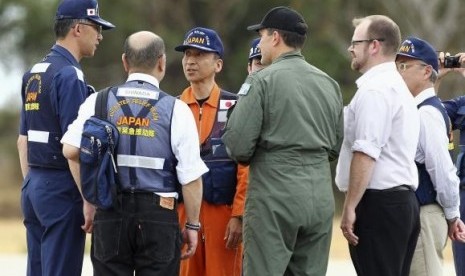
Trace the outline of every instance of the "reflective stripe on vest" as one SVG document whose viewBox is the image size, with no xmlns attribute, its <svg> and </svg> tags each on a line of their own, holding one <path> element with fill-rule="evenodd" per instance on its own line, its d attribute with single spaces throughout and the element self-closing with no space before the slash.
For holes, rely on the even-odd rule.
<svg viewBox="0 0 465 276">
<path fill-rule="evenodd" d="M 142 156 L 126 155 L 118 154 L 117 157 L 117 162 L 118 166 L 121 166 L 137 168 L 144 168 L 157 170 L 161 170 L 165 167 L 164 166 L 165 159 L 162 158 L 158 158 Z"/>
<path fill-rule="evenodd" d="M 48 143 L 49 139 L 49 132 L 45 131 L 28 130 L 28 140 L 29 142 Z"/>
</svg>

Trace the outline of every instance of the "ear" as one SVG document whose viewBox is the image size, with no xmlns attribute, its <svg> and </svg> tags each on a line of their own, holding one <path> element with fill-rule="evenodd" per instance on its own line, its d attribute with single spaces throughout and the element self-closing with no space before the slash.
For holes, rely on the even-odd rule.
<svg viewBox="0 0 465 276">
<path fill-rule="evenodd" d="M 122 61 L 125 72 L 128 73 L 129 69 L 129 67 L 126 57 L 126 56 L 123 52 L 122 57 Z"/>
<path fill-rule="evenodd" d="M 433 74 L 433 70 L 431 66 L 425 66 L 425 70 L 426 68 L 424 78 L 425 80 L 431 78 L 429 77 Z"/>
<path fill-rule="evenodd" d="M 163 54 L 159 59 L 158 57 L 157 65 L 160 72 L 165 72 L 166 68 L 166 54 Z"/>
<path fill-rule="evenodd" d="M 75 37 L 79 37 L 81 34 L 80 28 L 81 26 L 78 22 L 77 24 L 73 26 L 75 27 L 71 27 L 68 33 L 69 35 L 70 33 Z"/>
<path fill-rule="evenodd" d="M 381 41 L 375 40 L 368 46 L 369 48 L 370 50 L 371 48 L 371 52 L 373 55 L 381 52 L 382 50 L 382 46 L 380 42 Z"/>
<path fill-rule="evenodd" d="M 215 64 L 215 73 L 219 73 L 222 69 L 223 65 L 223 60 L 219 58 L 217 58 Z"/>
<path fill-rule="evenodd" d="M 275 46 L 280 43 L 281 39 L 282 39 L 280 35 L 277 31 L 273 31 L 272 36 L 272 45 Z"/>
</svg>

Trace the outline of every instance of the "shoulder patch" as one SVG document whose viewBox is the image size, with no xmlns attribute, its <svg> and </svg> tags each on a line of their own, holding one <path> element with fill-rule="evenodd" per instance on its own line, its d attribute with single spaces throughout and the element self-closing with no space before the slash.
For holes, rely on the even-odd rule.
<svg viewBox="0 0 465 276">
<path fill-rule="evenodd" d="M 84 82 L 84 75 L 82 71 L 78 68 L 73 66 L 76 72 L 77 76 L 80 81 Z"/>
<path fill-rule="evenodd" d="M 50 65 L 50 63 L 37 63 L 39 64 L 35 64 L 30 71 L 31 74 L 36 73 L 41 73 L 46 72 L 46 71 Z"/>
<path fill-rule="evenodd" d="M 238 95 L 244 96 L 247 95 L 250 89 L 251 85 L 250 83 L 243 83 L 238 93 Z"/>
</svg>

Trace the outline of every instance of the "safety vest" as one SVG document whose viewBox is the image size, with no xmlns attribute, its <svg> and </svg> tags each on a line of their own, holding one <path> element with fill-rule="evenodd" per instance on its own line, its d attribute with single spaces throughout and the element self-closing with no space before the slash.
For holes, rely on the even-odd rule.
<svg viewBox="0 0 465 276">
<path fill-rule="evenodd" d="M 415 192 L 421 206 L 429 204 L 436 202 L 437 193 L 435 190 L 430 176 L 426 169 L 425 164 L 423 164 L 416 162 L 418 170 L 419 176 L 419 184 L 418 188 Z M 442 115 L 446 125 L 446 133 L 449 138 L 449 144 L 453 143 L 452 142 L 452 134 L 451 123 L 445 108 L 437 96 L 432 97 L 427 99 L 418 105 L 418 109 L 423 106 L 428 105 L 432 106 L 439 110 Z"/>
<path fill-rule="evenodd" d="M 116 157 L 118 170 L 119 182 L 122 190 L 133 190 L 155 192 L 175 192 L 177 183 L 176 167 L 177 161 L 171 147 L 171 122 L 175 102 L 175 98 L 162 91 L 152 84 L 142 81 L 130 81 L 118 87 L 112 88 L 108 96 L 107 108 L 108 112 L 107 117 L 111 122 L 115 124 L 120 134 Z"/>
<path fill-rule="evenodd" d="M 223 103 L 230 103 L 237 100 L 237 95 L 223 90 L 221 90 L 219 100 L 218 109 L 213 127 L 210 134 L 200 148 L 201 157 L 210 170 L 202 176 L 203 186 L 203 197 L 205 201 L 214 204 L 232 204 L 235 195 L 237 182 L 237 164 L 227 155 L 226 148 L 221 138 L 225 131 L 226 115 L 230 106 Z"/>
<path fill-rule="evenodd" d="M 454 126 L 460 130 L 459 151 L 456 162 L 457 174 L 460 179 L 460 183 L 461 189 L 465 189 L 465 133 L 465 106 L 460 106 L 456 113 L 457 117 L 454 121 Z M 461 100 L 463 96 L 456 102 L 453 103 L 457 104 L 461 104 Z M 451 101 L 446 101 L 449 102 Z"/>
<path fill-rule="evenodd" d="M 82 87 L 78 90 L 59 92 L 64 93 L 86 93 L 75 99 L 85 99 L 91 92 L 87 87 L 83 74 L 74 58 L 62 47 L 55 45 L 52 50 L 41 62 L 34 65 L 29 71 L 24 74 L 23 79 L 22 96 L 24 113 L 27 128 L 28 144 L 28 164 L 33 167 L 41 167 L 59 169 L 68 169 L 68 164 L 67 160 L 62 153 L 62 145 L 60 142 L 63 134 L 62 129 L 68 126 L 61 126 L 59 117 L 65 114 L 59 114 L 55 107 L 59 102 L 59 96 L 55 86 L 57 81 L 54 77 L 59 73 L 67 72 L 75 73 L 79 83 Z M 76 117 L 78 112 L 77 107 L 76 110 L 67 110 L 70 116 Z"/>
</svg>

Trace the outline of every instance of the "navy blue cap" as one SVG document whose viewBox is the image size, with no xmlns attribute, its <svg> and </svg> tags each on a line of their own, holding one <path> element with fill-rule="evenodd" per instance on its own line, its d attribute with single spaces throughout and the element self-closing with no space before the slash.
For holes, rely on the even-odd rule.
<svg viewBox="0 0 465 276">
<path fill-rule="evenodd" d="M 252 41 L 250 50 L 249 55 L 249 60 L 250 60 L 254 58 L 261 58 L 261 51 L 259 47 L 258 48 L 259 41 L 260 43 L 260 38 L 257 38 Z"/>
<path fill-rule="evenodd" d="M 306 35 L 308 27 L 303 17 L 296 11 L 288 7 L 280 6 L 272 9 L 267 13 L 259 24 L 248 26 L 246 30 L 254 31 L 258 31 L 265 28 L 270 28 L 292 32 L 297 33 L 301 35 Z"/>
<path fill-rule="evenodd" d="M 397 54 L 397 57 L 402 56 L 408 57 L 414 59 L 420 60 L 433 67 L 433 68 L 437 73 L 439 67 L 437 54 L 435 49 L 427 42 L 423 40 L 416 37 L 407 37 L 401 45 Z"/>
<path fill-rule="evenodd" d="M 101 26 L 105 30 L 111 29 L 115 27 L 113 24 L 103 19 L 99 16 L 99 12 L 98 3 L 96 0 L 63 0 L 58 6 L 55 19 L 57 20 L 68 19 L 86 19 L 91 21 Z"/>
<path fill-rule="evenodd" d="M 175 47 L 175 51 L 183 52 L 189 48 L 194 48 L 209 52 L 214 52 L 218 54 L 222 59 L 224 54 L 223 44 L 219 36 L 214 30 L 206 28 L 200 27 L 196 27 L 187 32 L 184 38 L 183 44 Z"/>
</svg>

